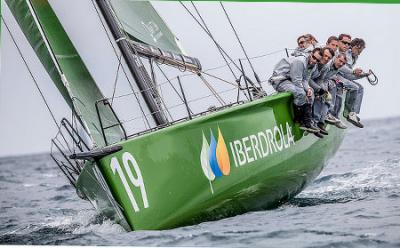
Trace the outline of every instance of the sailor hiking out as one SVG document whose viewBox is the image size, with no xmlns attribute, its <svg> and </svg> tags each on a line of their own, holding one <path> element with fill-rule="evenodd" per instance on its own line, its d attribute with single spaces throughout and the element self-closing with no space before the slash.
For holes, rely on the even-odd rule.
<svg viewBox="0 0 400 248">
<path fill-rule="evenodd" d="M 316 38 L 311 34 L 304 34 L 306 35 L 302 35 L 297 38 L 298 47 L 295 49 L 294 50 L 291 55 L 294 56 L 298 56 L 302 55 L 307 56 L 316 48 L 322 48 L 322 47 L 318 42 Z"/>
<path fill-rule="evenodd" d="M 324 127 L 324 123 L 326 114 L 323 112 L 327 111 L 328 106 L 331 102 L 332 98 L 328 90 L 329 86 L 329 82 L 324 79 L 329 71 L 331 69 L 325 65 L 331 60 L 334 55 L 334 50 L 326 47 L 321 50 L 322 52 L 322 56 L 320 60 L 317 65 L 317 68 L 312 75 L 310 79 L 310 86 L 314 89 L 315 98 L 313 108 L 313 119 L 319 129 L 319 133 L 317 133 L 318 138 L 322 135 L 328 135 L 328 133 Z"/>
<path fill-rule="evenodd" d="M 300 124 L 300 129 L 314 133 L 318 133 L 319 129 L 312 123 L 312 107 L 314 99 L 314 90 L 308 85 L 312 74 L 317 70 L 317 64 L 320 60 L 322 56 L 320 48 L 315 48 L 310 55 L 306 56 L 301 55 L 299 56 L 288 58 L 283 58 L 275 67 L 272 75 L 269 80 L 274 89 L 279 92 L 291 92 L 294 97 L 294 106 L 297 113 L 296 119 Z"/>
<path fill-rule="evenodd" d="M 364 77 L 364 73 L 362 69 L 359 68 L 353 69 L 358 57 L 361 53 L 365 47 L 365 42 L 361 39 L 357 38 L 350 43 L 351 48 L 345 51 L 347 61 L 346 65 L 341 68 L 337 77 L 337 80 L 348 90 L 348 94 L 346 96 L 343 114 L 346 119 L 351 123 L 358 127 L 362 128 L 363 126 L 360 121 L 359 117 L 357 116 L 360 112 L 364 91 L 363 86 L 359 83 L 354 80 L 356 80 Z"/>
<path fill-rule="evenodd" d="M 321 47 L 314 36 L 310 34 L 304 34 L 297 38 L 298 47 L 293 52 L 291 57 L 281 59 L 275 66 L 272 75 L 268 81 L 277 92 L 289 92 L 293 94 L 294 99 L 295 121 L 300 123 L 300 129 L 313 133 L 320 138 L 329 133 L 325 128 L 327 123 L 342 129 L 348 128 L 338 116 L 341 109 L 343 92 L 347 91 L 344 107 L 343 115 L 349 122 L 358 127 L 363 127 L 359 117 L 364 90 L 363 86 L 354 80 L 366 77 L 371 84 L 376 85 L 377 79 L 371 70 L 367 73 L 358 68 L 354 68 L 358 58 L 365 47 L 365 43 L 363 39 L 357 38 L 351 41 L 351 36 L 347 34 L 341 34 L 337 37 L 332 35 L 327 39 L 325 47 Z M 369 77 L 372 73 L 376 80 L 371 82 Z"/>
<path fill-rule="evenodd" d="M 341 123 L 341 120 L 336 118 L 328 113 L 329 110 L 332 110 L 335 104 L 336 88 L 336 84 L 333 79 L 339 72 L 346 62 L 346 57 L 344 53 L 339 54 L 324 65 L 319 76 L 315 79 L 316 83 L 311 79 L 310 84 L 314 86 L 315 91 L 318 95 L 315 99 L 313 109 L 313 115 L 314 119 L 317 123 L 317 125 L 320 129 L 322 134 L 327 134 L 327 132 L 324 128 L 324 123 L 335 125 L 340 128 L 347 128 L 336 124 Z M 325 51 L 333 52 L 331 49 Z"/>
</svg>

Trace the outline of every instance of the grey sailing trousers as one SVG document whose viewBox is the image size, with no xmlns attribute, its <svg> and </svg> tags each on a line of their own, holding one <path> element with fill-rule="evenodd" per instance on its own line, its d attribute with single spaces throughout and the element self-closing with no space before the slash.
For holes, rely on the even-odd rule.
<svg viewBox="0 0 400 248">
<path fill-rule="evenodd" d="M 338 78 L 343 84 L 343 85 L 345 89 L 346 87 L 347 91 L 345 102 L 345 111 L 348 112 L 354 112 L 358 114 L 360 113 L 361 106 L 363 98 L 364 90 L 363 86 L 355 81 L 349 80 L 339 75 L 338 74 Z"/>
<path fill-rule="evenodd" d="M 339 118 L 338 116 L 340 112 L 342 104 L 342 102 L 343 88 L 341 84 L 337 84 L 333 81 L 331 81 L 329 92 L 331 93 L 332 97 L 332 103 L 329 108 L 329 112 L 334 116 L 337 118 Z"/>
<path fill-rule="evenodd" d="M 313 107 L 313 118 L 317 123 L 320 122 L 324 122 L 326 118 L 326 116 L 330 107 L 330 104 L 326 103 L 321 96 L 317 96 L 316 98 L 315 96 Z"/>
<path fill-rule="evenodd" d="M 328 91 L 330 94 L 332 98 L 328 101 L 321 96 L 319 96 L 315 97 L 313 108 L 313 116 L 315 121 L 318 122 L 324 122 L 329 110 L 331 113 L 334 111 L 337 95 L 337 88 L 336 83 L 332 80 L 327 80 L 325 83 L 327 86 Z M 341 101 L 341 98 L 338 100 Z M 339 105 L 339 109 L 340 111 L 340 107 Z"/>
<path fill-rule="evenodd" d="M 303 87 L 293 84 L 290 80 L 286 80 L 276 85 L 273 85 L 274 89 L 278 92 L 289 92 L 293 94 L 294 98 L 294 104 L 297 106 L 302 106 L 307 103 L 312 104 L 313 104 L 314 99 L 313 95 L 312 97 L 307 97 L 306 92 Z"/>
</svg>

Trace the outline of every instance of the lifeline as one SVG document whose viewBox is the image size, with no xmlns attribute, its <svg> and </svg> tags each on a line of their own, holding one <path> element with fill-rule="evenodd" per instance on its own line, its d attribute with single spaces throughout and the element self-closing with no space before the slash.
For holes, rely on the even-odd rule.
<svg viewBox="0 0 400 248">
<path fill-rule="evenodd" d="M 290 147 L 291 144 L 295 145 L 294 137 L 292 134 L 292 128 L 286 121 L 286 132 L 287 136 L 285 137 L 282 124 L 273 127 L 264 131 L 261 131 L 256 134 L 252 134 L 236 140 L 229 142 L 231 153 L 233 156 L 236 167 L 244 165 L 265 157 L 274 153 L 279 152 Z"/>
</svg>

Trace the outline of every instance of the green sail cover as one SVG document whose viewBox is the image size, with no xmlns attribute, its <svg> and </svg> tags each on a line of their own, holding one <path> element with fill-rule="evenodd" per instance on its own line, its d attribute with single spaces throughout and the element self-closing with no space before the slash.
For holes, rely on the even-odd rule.
<svg viewBox="0 0 400 248">
<path fill-rule="evenodd" d="M 150 3 L 146 1 L 124 0 L 111 0 L 110 3 L 124 31 L 134 40 L 158 47 L 164 50 L 185 55 L 185 53 L 179 43 L 179 41 L 171 31 Z"/>
<path fill-rule="evenodd" d="M 103 147 L 105 143 L 102 133 L 101 127 L 95 106 L 96 101 L 104 98 L 104 97 L 72 43 L 47 0 L 31 0 L 32 6 L 43 29 L 43 31 L 61 69 L 68 81 L 69 90 L 64 84 L 49 51 L 48 50 L 33 17 L 26 0 L 6 0 L 6 2 L 22 30 L 27 39 L 56 86 L 70 107 L 74 106 L 76 110 L 86 124 L 94 141 L 98 147 Z M 99 104 L 99 110 L 103 127 L 107 127 L 118 122 L 112 113 L 111 109 L 103 104 Z M 105 130 L 108 143 L 112 143 L 121 140 L 124 135 L 119 125 Z"/>
</svg>

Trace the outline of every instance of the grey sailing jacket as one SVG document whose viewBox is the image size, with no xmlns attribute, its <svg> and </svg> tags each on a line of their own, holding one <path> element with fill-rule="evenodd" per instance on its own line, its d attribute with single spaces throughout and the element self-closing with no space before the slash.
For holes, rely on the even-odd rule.
<svg viewBox="0 0 400 248">
<path fill-rule="evenodd" d="M 310 84 L 312 88 L 316 91 L 317 91 L 322 88 L 326 91 L 328 90 L 328 80 L 333 79 L 339 72 L 341 68 L 337 69 L 335 68 L 334 63 L 334 59 L 331 59 L 330 61 L 321 68 L 319 70 L 317 74 L 315 73 L 312 77 L 310 81 Z"/>
<path fill-rule="evenodd" d="M 279 83 L 285 80 L 289 80 L 298 87 L 302 87 L 306 92 L 310 88 L 309 83 L 311 76 L 316 70 L 316 65 L 308 69 L 308 57 L 302 56 L 298 56 L 296 57 L 284 58 L 280 60 L 274 69 L 273 74 L 269 81 L 274 87 Z"/>
<path fill-rule="evenodd" d="M 361 78 L 361 77 L 354 74 L 353 72 L 354 66 L 358 58 L 358 56 L 353 56 L 352 53 L 351 49 L 350 49 L 345 52 L 345 53 L 347 61 L 346 64 L 339 69 L 339 74 L 345 78 L 349 80 L 356 80 Z"/>
<path fill-rule="evenodd" d="M 324 66 L 323 70 L 320 75 L 317 79 L 318 82 L 323 82 L 331 79 L 338 74 L 341 68 L 337 69 L 335 68 L 334 64 L 334 60 L 332 59 Z"/>
<path fill-rule="evenodd" d="M 314 45 L 310 45 L 306 48 L 302 48 L 298 47 L 290 54 L 293 56 L 301 56 L 299 55 L 308 56 L 315 48 L 319 47 L 320 48 L 324 47 L 320 44 L 318 43 Z"/>
</svg>

